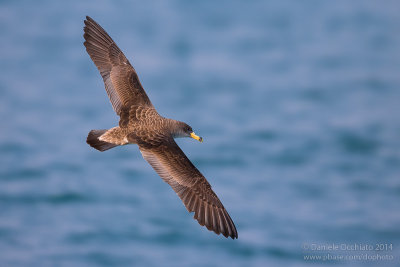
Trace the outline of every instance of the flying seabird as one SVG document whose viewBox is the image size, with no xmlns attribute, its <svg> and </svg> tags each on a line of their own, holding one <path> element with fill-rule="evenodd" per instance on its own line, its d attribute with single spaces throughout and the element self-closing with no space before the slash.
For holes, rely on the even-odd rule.
<svg viewBox="0 0 400 267">
<path fill-rule="evenodd" d="M 102 27 L 91 18 L 87 16 L 84 22 L 84 44 L 89 55 L 98 69 L 103 79 L 106 91 L 114 110 L 120 118 L 118 126 L 107 130 L 90 130 L 87 139 L 87 144 L 100 151 L 105 151 L 114 147 L 130 144 L 137 144 L 143 157 L 154 169 L 165 182 L 169 184 L 180 198 L 189 212 L 194 212 L 194 217 L 200 225 L 205 226 L 209 230 L 233 239 L 238 238 L 236 227 L 228 213 L 206 179 L 187 157 L 173 139 L 180 137 L 190 137 L 201 142 L 204 140 L 195 134 L 190 126 L 183 122 L 162 117 L 157 112 L 140 83 L 137 73 L 120 49 Z"/>
</svg>

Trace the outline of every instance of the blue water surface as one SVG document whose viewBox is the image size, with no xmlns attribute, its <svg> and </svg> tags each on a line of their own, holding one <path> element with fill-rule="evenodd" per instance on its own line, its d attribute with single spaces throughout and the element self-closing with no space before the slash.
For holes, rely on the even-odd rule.
<svg viewBox="0 0 400 267">
<path fill-rule="evenodd" d="M 400 5 L 397 1 L 111 1 L 0 1 L 0 266 L 306 266 L 311 265 L 382 266 L 399 266 L 400 259 Z M 239 240 L 225 239 L 198 225 L 169 186 L 162 181 L 142 157 L 136 146 L 123 146 L 100 154 L 85 143 L 89 130 L 114 127 L 118 121 L 105 92 L 102 79 L 83 47 L 83 19 L 89 14 L 108 31 L 136 69 L 143 85 L 160 114 L 187 122 L 206 140 L 203 144 L 187 139 L 178 140 L 179 145 L 208 179 L 235 222 L 239 233 Z M 356 246 L 354 250 L 316 250 L 311 247 L 324 244 Z M 362 251 L 360 245 L 392 244 L 392 249 Z M 332 256 L 351 256 L 368 254 L 366 259 L 327 259 L 328 253 Z M 306 255 L 320 255 L 326 258 L 306 260 Z"/>
</svg>

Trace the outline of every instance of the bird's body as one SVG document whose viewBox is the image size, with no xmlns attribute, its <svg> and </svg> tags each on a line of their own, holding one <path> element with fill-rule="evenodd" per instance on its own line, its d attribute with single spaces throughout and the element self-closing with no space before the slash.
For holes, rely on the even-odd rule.
<svg viewBox="0 0 400 267">
<path fill-rule="evenodd" d="M 195 135 L 191 127 L 185 123 L 160 116 L 150 101 L 141 84 L 135 70 L 115 43 L 99 24 L 89 17 L 86 17 L 84 30 L 85 46 L 88 53 L 99 70 L 104 82 L 107 93 L 114 110 L 120 118 L 118 126 L 107 130 L 90 130 L 87 140 L 88 144 L 100 151 L 104 151 L 120 145 L 137 144 L 143 156 L 161 177 L 166 182 L 170 185 L 181 199 L 189 212 L 195 212 L 194 218 L 198 220 L 199 224 L 204 226 L 218 234 L 222 233 L 225 237 L 238 238 L 237 231 L 231 218 L 205 178 L 200 172 L 190 161 L 175 142 L 173 138 L 182 137 L 190 137 L 202 142 L 202 138 Z"/>
</svg>

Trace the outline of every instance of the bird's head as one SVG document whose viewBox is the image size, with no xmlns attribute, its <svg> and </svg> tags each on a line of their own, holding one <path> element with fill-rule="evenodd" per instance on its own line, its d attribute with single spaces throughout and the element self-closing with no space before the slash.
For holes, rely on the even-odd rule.
<svg viewBox="0 0 400 267">
<path fill-rule="evenodd" d="M 177 124 L 174 130 L 173 135 L 173 136 L 177 138 L 180 137 L 189 137 L 199 141 L 199 142 L 203 142 L 203 138 L 196 135 L 193 131 L 192 127 L 187 124 L 183 122 L 177 122 Z"/>
</svg>

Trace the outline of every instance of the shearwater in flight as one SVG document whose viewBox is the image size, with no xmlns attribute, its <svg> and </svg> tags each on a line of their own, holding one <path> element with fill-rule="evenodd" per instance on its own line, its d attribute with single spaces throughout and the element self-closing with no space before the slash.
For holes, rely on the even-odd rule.
<svg viewBox="0 0 400 267">
<path fill-rule="evenodd" d="M 173 138 L 184 137 L 190 137 L 201 142 L 204 140 L 195 134 L 190 126 L 183 122 L 160 116 L 152 104 L 141 84 L 135 70 L 122 52 L 104 29 L 91 18 L 87 16 L 84 22 L 84 44 L 89 55 L 98 69 L 103 79 L 106 91 L 114 110 L 120 118 L 118 126 L 107 130 L 93 130 L 88 133 L 87 144 L 100 151 L 104 151 L 114 147 L 129 144 L 136 144 L 143 156 L 165 182 L 169 184 L 180 198 L 189 212 L 194 212 L 194 217 L 200 225 L 205 226 L 209 230 L 233 239 L 238 238 L 236 227 L 228 213 L 206 179 L 187 157 L 175 142 Z"/>
</svg>

